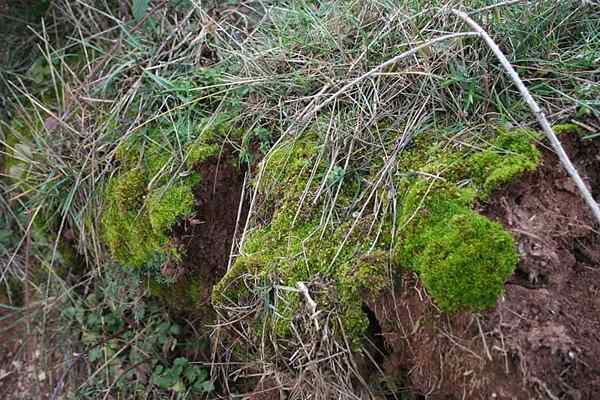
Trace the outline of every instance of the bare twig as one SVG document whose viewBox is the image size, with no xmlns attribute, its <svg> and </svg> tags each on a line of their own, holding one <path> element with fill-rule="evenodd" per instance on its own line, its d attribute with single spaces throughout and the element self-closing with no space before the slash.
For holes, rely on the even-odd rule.
<svg viewBox="0 0 600 400">
<path fill-rule="evenodd" d="M 478 33 L 494 53 L 511 79 L 518 88 L 523 98 L 531 109 L 542 129 L 558 156 L 564 168 L 574 181 L 582 196 L 590 208 L 597 222 L 600 224 L 600 208 L 569 158 L 546 117 L 537 103 L 533 98 L 521 79 L 506 57 L 496 43 L 482 27 L 465 13 L 459 10 L 453 9 L 452 13 L 459 17 Z"/>
</svg>

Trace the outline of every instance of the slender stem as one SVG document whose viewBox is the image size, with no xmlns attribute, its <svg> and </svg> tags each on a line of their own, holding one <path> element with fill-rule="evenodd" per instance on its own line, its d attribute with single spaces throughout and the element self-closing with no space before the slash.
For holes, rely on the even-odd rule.
<svg viewBox="0 0 600 400">
<path fill-rule="evenodd" d="M 475 30 L 491 49 L 502 65 L 506 72 L 518 88 L 523 98 L 530 108 L 558 156 L 561 163 L 565 169 L 574 181 L 579 191 L 591 210 L 596 220 L 600 225 L 600 208 L 587 187 L 565 151 L 561 143 L 551 127 L 545 115 L 526 87 L 521 79 L 506 57 L 494 41 L 485 30 L 464 12 L 454 9 L 453 8 L 452 13 L 459 17 Z"/>
</svg>

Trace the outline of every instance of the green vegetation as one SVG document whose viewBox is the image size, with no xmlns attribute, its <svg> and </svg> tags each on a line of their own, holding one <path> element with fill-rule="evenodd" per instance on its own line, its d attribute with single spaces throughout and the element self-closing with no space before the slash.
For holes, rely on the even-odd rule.
<svg viewBox="0 0 600 400">
<path fill-rule="evenodd" d="M 524 130 L 515 130 L 511 131 L 500 131 L 493 146 L 472 155 L 468 161 L 469 167 L 473 172 L 473 178 L 476 184 L 482 188 L 483 192 L 482 196 L 488 196 L 498 187 L 511 181 L 524 173 L 533 171 L 539 164 L 541 157 L 540 153 L 532 141 L 540 136 L 535 132 Z"/>
<path fill-rule="evenodd" d="M 81 353 L 86 355 L 92 368 L 99 368 L 104 365 L 105 372 L 89 379 L 75 392 L 70 395 L 78 399 L 93 399 L 100 394 L 106 386 L 112 385 L 124 395 L 135 397 L 151 392 L 160 397 L 172 393 L 181 396 L 187 392 L 196 393 L 211 392 L 213 388 L 206 369 L 190 363 L 185 355 L 190 356 L 182 325 L 172 321 L 159 305 L 139 297 L 139 293 L 144 291 L 138 270 L 110 269 L 103 278 L 103 285 L 85 296 L 75 296 L 71 303 L 63 308 L 61 318 L 65 327 L 80 333 L 79 344 Z"/>
<path fill-rule="evenodd" d="M 46 382 L 28 383 L 25 387 L 51 387 L 59 397 L 72 400 L 104 398 L 192 399 L 206 397 L 242 397 L 258 387 L 254 377 L 281 383 L 281 395 L 298 399 L 325 393 L 369 393 L 370 398 L 405 396 L 388 386 L 379 394 L 357 374 L 356 356 L 372 359 L 370 342 L 379 340 L 372 310 L 413 274 L 442 313 L 481 312 L 494 307 L 518 261 L 517 246 L 509 231 L 478 212 L 501 189 L 536 169 L 542 158 L 535 118 L 480 37 L 458 37 L 436 43 L 365 78 L 367 72 L 395 56 L 442 34 L 469 29 L 447 12 L 448 1 L 370 2 L 339 0 L 261 2 L 183 1 L 30 1 L 10 10 L 10 24 L 0 20 L 0 33 L 6 33 L 7 52 L 0 51 L 0 298 L 27 326 L 27 334 L 41 350 L 40 370 L 53 372 Z M 600 117 L 597 61 L 600 56 L 600 12 L 582 1 L 493 3 L 486 0 L 453 1 L 452 6 L 468 11 L 499 44 L 561 136 L 576 134 L 593 141 L 598 135 L 580 127 Z M 227 181 L 230 166 L 245 180 L 240 207 L 225 198 L 215 177 Z M 203 219 L 201 205 L 211 211 L 222 206 L 235 221 Z M 197 238 L 229 232 L 235 222 L 235 239 L 207 245 Z M 226 265 L 187 265 L 199 253 Z M 34 35 L 25 30 L 24 22 L 33 24 Z"/>
<path fill-rule="evenodd" d="M 474 193 L 470 190 L 436 186 L 422 180 L 414 184 L 406 198 L 405 207 L 408 212 L 402 217 L 402 222 L 407 224 L 407 229 L 402 233 L 397 246 L 396 260 L 398 264 L 408 267 L 419 273 L 424 285 L 441 309 L 448 312 L 463 310 L 479 311 L 494 306 L 498 297 L 502 293 L 505 280 L 512 274 L 518 260 L 516 247 L 510 234 L 497 224 L 471 210 Z M 427 197 L 423 196 L 427 190 L 431 192 Z"/>
<path fill-rule="evenodd" d="M 110 248 L 113 255 L 121 264 L 134 267 L 140 267 L 154 259 L 158 254 L 171 255 L 177 255 L 177 250 L 168 246 L 169 240 L 169 230 L 177 220 L 190 214 L 193 210 L 193 195 L 190 181 L 173 186 L 156 189 L 148 194 L 146 188 L 147 177 L 141 170 L 132 170 L 115 177 L 108 186 L 106 193 L 106 200 L 107 206 L 102 219 L 105 239 Z"/>
<path fill-rule="evenodd" d="M 538 136 L 530 130 L 499 131 L 494 141 L 479 151 L 469 153 L 449 151 L 424 140 L 404 155 L 403 162 L 418 172 L 436 165 L 447 168 L 437 181 L 420 178 L 401 178 L 396 184 L 405 191 L 397 206 L 402 210 L 395 225 L 399 228 L 393 259 L 394 268 L 410 268 L 418 273 L 428 291 L 443 310 L 450 312 L 465 310 L 479 311 L 493 306 L 502 291 L 504 282 L 512 273 L 518 260 L 517 251 L 511 236 L 499 225 L 478 214 L 473 209 L 476 200 L 487 198 L 494 189 L 535 168 L 541 158 L 539 152 L 531 142 Z M 326 166 L 314 162 L 319 153 L 319 135 L 308 134 L 301 139 L 280 146 L 266 163 L 259 191 L 275 211 L 269 223 L 249 233 L 241 256 L 213 292 L 214 305 L 235 303 L 245 296 L 251 295 L 239 279 L 245 274 L 275 277 L 286 287 L 296 287 L 299 282 L 309 282 L 317 277 L 335 281 L 339 297 L 337 305 L 328 298 L 319 306 L 340 308 L 344 331 L 356 342 L 368 327 L 368 321 L 362 310 L 363 303 L 389 285 L 386 271 L 390 269 L 386 249 L 390 246 L 391 224 L 385 223 L 379 236 L 375 235 L 372 216 L 344 223 L 333 229 L 321 224 L 325 204 L 316 197 L 318 179 L 322 179 Z M 297 292 L 291 291 L 283 294 L 274 319 L 278 334 L 288 335 L 291 322 L 304 306 Z M 338 204 L 348 203 L 356 184 L 342 180 Z M 467 179 L 473 183 L 468 187 L 459 188 L 458 183 Z M 303 202 L 312 206 L 299 208 Z"/>
</svg>

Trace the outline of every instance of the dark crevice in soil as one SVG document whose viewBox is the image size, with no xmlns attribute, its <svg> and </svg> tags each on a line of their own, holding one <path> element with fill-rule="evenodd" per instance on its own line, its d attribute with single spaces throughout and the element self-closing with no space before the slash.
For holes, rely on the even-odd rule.
<svg viewBox="0 0 600 400">
<path fill-rule="evenodd" d="M 236 233 L 236 225 L 240 208 L 240 202 L 244 178 L 244 170 L 240 169 L 230 150 L 226 150 L 219 158 L 212 158 L 198 165 L 195 169 L 202 177 L 202 181 L 194 190 L 196 205 L 195 215 L 179 224 L 173 232 L 178 245 L 185 247 L 185 257 L 182 263 L 186 276 L 196 282 L 201 286 L 199 305 L 208 304 L 212 287 L 220 280 L 227 270 L 233 240 Z M 244 223 L 248 210 L 248 204 L 246 200 L 241 208 L 241 212 L 239 217 L 240 225 Z"/>
<path fill-rule="evenodd" d="M 381 367 L 385 357 L 390 353 L 386 350 L 381 327 L 374 312 L 365 304 L 362 305 L 362 310 L 368 318 L 369 324 L 366 334 L 368 341 L 368 350 L 373 358 L 374 362 Z"/>
</svg>

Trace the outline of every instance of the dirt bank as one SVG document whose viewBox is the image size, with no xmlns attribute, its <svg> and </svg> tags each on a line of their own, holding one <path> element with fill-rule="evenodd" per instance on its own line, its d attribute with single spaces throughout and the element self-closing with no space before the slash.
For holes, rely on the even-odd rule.
<svg viewBox="0 0 600 400">
<path fill-rule="evenodd" d="M 518 244 L 521 258 L 517 271 L 505 286 L 505 294 L 496 308 L 478 316 L 466 313 L 450 316 L 442 315 L 428 299 L 421 285 L 414 276 L 406 274 L 400 287 L 370 306 L 377 316 L 389 354 L 383 363 L 387 374 L 403 377 L 414 391 L 433 399 L 567 399 L 580 400 L 600 398 L 600 235 L 593 227 L 592 218 L 570 179 L 560 166 L 555 155 L 545 148 L 542 167 L 495 193 L 490 201 L 481 205 L 481 213 L 503 224 L 514 236 Z M 566 149 L 596 197 L 600 196 L 600 141 L 583 140 L 576 134 L 560 136 Z"/>
</svg>

